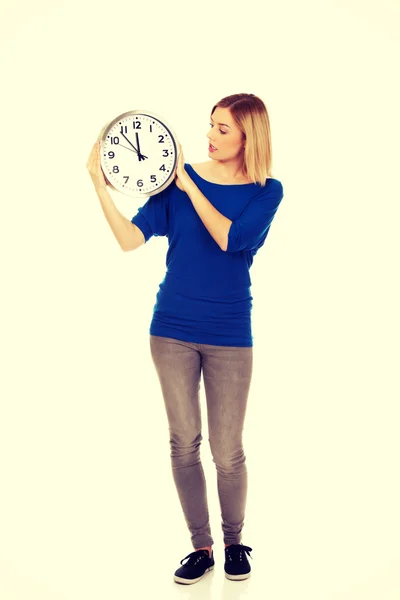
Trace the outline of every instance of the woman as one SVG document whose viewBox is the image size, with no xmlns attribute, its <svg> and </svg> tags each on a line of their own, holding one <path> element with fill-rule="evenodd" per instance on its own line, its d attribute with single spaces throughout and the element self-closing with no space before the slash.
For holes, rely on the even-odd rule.
<svg viewBox="0 0 400 600">
<path fill-rule="evenodd" d="M 100 168 L 98 144 L 93 147 L 88 166 L 106 217 L 123 250 L 132 250 L 147 242 L 151 236 L 168 236 L 167 272 L 159 287 L 150 330 L 151 354 L 159 379 L 169 424 L 172 472 L 194 550 L 180 562 L 190 559 L 174 573 L 174 581 L 187 584 L 195 583 L 214 566 L 213 541 L 210 529 L 205 480 L 200 457 L 201 423 L 199 396 L 201 372 L 204 378 L 210 447 L 215 464 L 225 546 L 225 574 L 229 579 L 240 580 L 251 576 L 247 555 L 253 549 L 241 543 L 247 492 L 247 474 L 242 435 L 252 373 L 253 341 L 251 326 L 252 295 L 249 271 L 255 254 L 264 243 L 283 195 L 282 183 L 271 175 L 272 156 L 269 117 L 263 101 L 255 95 L 242 93 L 225 97 L 213 107 L 210 118 L 209 143 L 209 161 L 195 165 L 185 164 L 181 148 L 174 182 L 163 191 L 149 198 L 130 221 L 119 213 L 106 189 L 106 182 Z"/>
</svg>

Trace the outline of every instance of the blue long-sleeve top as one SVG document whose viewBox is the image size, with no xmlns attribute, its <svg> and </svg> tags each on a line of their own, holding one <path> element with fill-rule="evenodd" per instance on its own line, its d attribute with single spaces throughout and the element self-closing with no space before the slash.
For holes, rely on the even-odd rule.
<svg viewBox="0 0 400 600">
<path fill-rule="evenodd" d="M 207 181 L 197 174 L 190 164 L 185 163 L 185 169 L 198 188 L 217 210 L 232 221 L 229 231 L 227 248 L 224 252 L 210 234 L 197 213 L 188 195 L 178 188 L 174 180 L 164 191 L 150 197 L 131 220 L 143 233 L 146 243 L 153 236 L 168 236 L 168 250 L 166 256 L 166 274 L 159 286 L 150 327 L 150 334 L 203 344 L 246 347 L 253 346 L 251 319 L 252 302 L 250 270 L 254 256 L 265 241 L 273 219 L 284 194 L 281 182 L 273 178 L 268 178 L 264 187 L 257 183 L 241 184 L 218 184 Z"/>
</svg>

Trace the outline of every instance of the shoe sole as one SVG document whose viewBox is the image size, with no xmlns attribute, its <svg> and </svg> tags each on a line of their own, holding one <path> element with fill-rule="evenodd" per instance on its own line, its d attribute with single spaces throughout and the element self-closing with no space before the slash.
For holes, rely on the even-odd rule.
<svg viewBox="0 0 400 600">
<path fill-rule="evenodd" d="M 250 572 L 243 574 L 235 575 L 229 574 L 225 572 L 225 577 L 231 580 L 244 580 L 250 577 L 251 573 L 252 572 Z"/>
<path fill-rule="evenodd" d="M 212 570 L 214 569 L 214 565 L 206 569 L 203 574 L 199 577 L 194 579 L 187 579 L 174 575 L 174 581 L 178 583 L 185 584 L 193 584 L 199 581 L 207 572 Z"/>
</svg>

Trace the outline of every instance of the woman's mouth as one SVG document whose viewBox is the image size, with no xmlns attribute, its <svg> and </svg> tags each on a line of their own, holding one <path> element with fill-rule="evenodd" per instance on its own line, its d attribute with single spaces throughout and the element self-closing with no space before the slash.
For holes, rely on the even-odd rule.
<svg viewBox="0 0 400 600">
<path fill-rule="evenodd" d="M 217 150 L 213 145 L 209 144 L 209 151 L 212 152 L 216 151 Z"/>
</svg>

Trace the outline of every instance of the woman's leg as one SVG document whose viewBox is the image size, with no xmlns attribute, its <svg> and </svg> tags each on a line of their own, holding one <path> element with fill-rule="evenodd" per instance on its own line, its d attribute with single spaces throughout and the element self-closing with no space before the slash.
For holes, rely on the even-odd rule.
<svg viewBox="0 0 400 600">
<path fill-rule="evenodd" d="M 206 483 L 200 457 L 201 429 L 201 414 L 199 394 L 201 371 L 201 355 L 196 344 L 165 337 L 150 335 L 150 344 L 152 357 L 160 382 L 169 424 L 171 457 L 171 461 L 173 476 L 187 525 L 191 534 L 191 540 L 194 548 L 211 547 L 214 542 L 211 535 L 206 490 Z"/>
<path fill-rule="evenodd" d="M 224 544 L 240 544 L 244 522 L 247 493 L 247 476 L 246 459 L 242 444 L 242 435 L 252 374 L 253 358 L 252 347 L 229 347 L 200 344 L 203 362 L 203 373 L 208 413 L 209 442 L 217 472 L 217 484 L 221 510 Z"/>
</svg>

